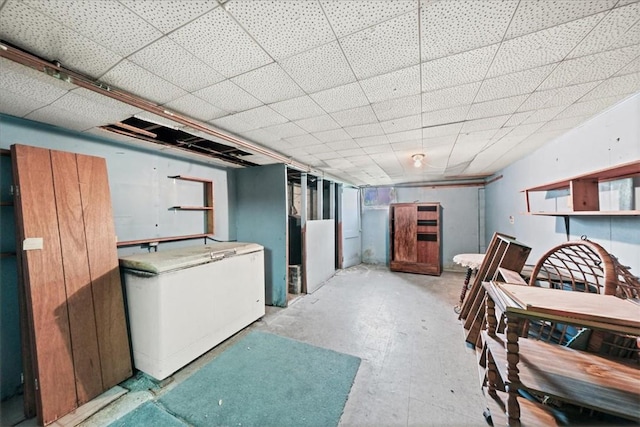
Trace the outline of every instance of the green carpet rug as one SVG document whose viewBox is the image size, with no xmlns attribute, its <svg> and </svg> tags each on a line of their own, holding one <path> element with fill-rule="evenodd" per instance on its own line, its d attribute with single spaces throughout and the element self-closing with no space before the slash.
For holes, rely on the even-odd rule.
<svg viewBox="0 0 640 427">
<path fill-rule="evenodd" d="M 188 425 L 177 419 L 160 408 L 152 402 L 146 402 L 124 416 L 108 425 L 108 427 L 140 427 L 151 426 L 174 427 L 188 427 Z"/>
<path fill-rule="evenodd" d="M 195 426 L 334 426 L 338 423 L 360 363 L 360 358 L 309 345 L 268 333 L 252 331 L 160 399 L 160 403 L 171 413 Z"/>
</svg>

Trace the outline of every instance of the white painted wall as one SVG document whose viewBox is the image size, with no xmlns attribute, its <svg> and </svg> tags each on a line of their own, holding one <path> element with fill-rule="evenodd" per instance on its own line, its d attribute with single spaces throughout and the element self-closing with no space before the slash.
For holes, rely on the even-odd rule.
<svg viewBox="0 0 640 427">
<path fill-rule="evenodd" d="M 342 222 L 342 230 L 343 268 L 347 268 L 361 263 L 361 229 L 360 206 L 360 189 L 344 186 L 342 193 L 342 210 L 341 214 Z"/>
<path fill-rule="evenodd" d="M 525 197 L 522 189 L 635 160 L 640 159 L 640 94 L 636 94 L 606 111 L 577 128 L 570 131 L 499 172 L 504 177 L 486 187 L 486 239 L 497 231 L 515 236 L 520 241 L 531 246 L 532 250 L 528 263 L 535 263 L 540 255 L 566 239 L 563 217 L 525 216 L 526 206 Z M 571 240 L 578 239 L 582 234 L 602 245 L 605 249 L 619 258 L 622 263 L 632 267 L 632 273 L 640 276 L 640 217 L 573 217 L 570 221 Z M 509 216 L 514 216 L 514 224 L 509 223 Z"/>
</svg>

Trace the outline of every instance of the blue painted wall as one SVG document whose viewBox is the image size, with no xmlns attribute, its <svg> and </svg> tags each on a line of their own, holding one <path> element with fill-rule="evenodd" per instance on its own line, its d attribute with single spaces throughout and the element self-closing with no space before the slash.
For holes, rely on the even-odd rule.
<svg viewBox="0 0 640 427">
<path fill-rule="evenodd" d="M 107 162 L 116 232 L 119 240 L 132 240 L 156 237 L 204 233 L 204 213 L 197 211 L 175 211 L 168 208 L 177 205 L 201 205 L 203 201 L 202 184 L 170 179 L 169 175 L 188 175 L 214 180 L 215 217 L 215 237 L 220 240 L 234 239 L 230 230 L 236 230 L 230 211 L 229 184 L 233 193 L 233 184 L 227 181 L 227 170 L 202 160 L 180 157 L 168 151 L 160 152 L 154 151 L 143 145 L 139 147 L 126 145 L 121 142 L 90 134 L 77 132 L 0 114 L 0 148 L 8 149 L 13 144 L 23 144 L 104 157 Z M 14 258 L 2 258 L 0 262 L 0 368 L 1 400 L 15 394 L 20 384 L 21 365 L 17 291 L 17 273 Z M 0 252 L 15 251 L 13 208 L 0 206 Z M 11 177 L 9 157 L 0 157 L 0 193 L 3 200 L 10 199 L 9 188 Z M 203 242 L 199 240 L 162 244 L 159 249 L 197 244 Z M 147 252 L 144 247 L 119 248 L 119 254 L 124 255 L 135 252 Z"/>
<path fill-rule="evenodd" d="M 501 171 L 503 178 L 486 187 L 486 233 L 487 239 L 497 230 L 514 236 L 533 248 L 528 263 L 535 263 L 542 254 L 556 245 L 567 240 L 563 218 L 525 215 L 526 203 L 522 189 L 640 159 L 640 95 L 635 95 L 578 127 L 559 137 Z M 573 217 L 570 221 L 571 240 L 576 239 L 583 235 L 600 244 L 608 251 L 618 257 L 622 264 L 632 267 L 632 273 L 640 277 L 640 217 Z M 546 209 L 566 209 L 566 198 L 557 198 L 543 191 L 532 210 L 538 210 L 541 206 Z M 639 209 L 638 179 L 635 183 L 635 209 Z M 510 224 L 509 216 L 514 216 L 514 224 Z"/>
<path fill-rule="evenodd" d="M 460 269 L 452 260 L 453 256 L 460 253 L 478 253 L 483 243 L 479 231 L 482 217 L 479 206 L 480 193 L 480 187 L 430 188 L 432 187 L 397 187 L 396 192 L 396 199 L 397 203 L 426 202 L 440 202 L 442 209 L 442 253 L 443 269 L 454 270 Z M 364 263 L 388 265 L 389 257 L 389 228 L 388 209 L 364 208 L 362 212 L 362 259 Z"/>
<path fill-rule="evenodd" d="M 287 251 L 287 187 L 286 166 L 282 164 L 264 166 L 234 170 L 234 180 L 236 188 L 235 210 L 236 214 L 236 237 L 238 241 L 255 242 L 265 247 L 265 304 L 285 307 L 287 302 L 287 274 L 288 270 Z"/>
</svg>

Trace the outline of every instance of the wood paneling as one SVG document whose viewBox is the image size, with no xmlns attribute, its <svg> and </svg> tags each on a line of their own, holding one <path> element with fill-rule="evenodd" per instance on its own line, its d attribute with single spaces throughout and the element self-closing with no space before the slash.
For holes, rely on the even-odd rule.
<svg viewBox="0 0 640 427">
<path fill-rule="evenodd" d="M 416 237 L 417 225 L 417 212 L 415 206 L 399 206 L 394 209 L 394 222 L 393 226 L 394 230 L 394 260 L 404 262 L 415 262 L 417 258 L 417 241 Z"/>
<path fill-rule="evenodd" d="M 77 160 L 80 194 L 82 202 L 90 277 L 91 277 L 97 329 L 97 336 L 101 363 L 103 384 L 105 388 L 112 387 L 131 375 L 132 370 L 123 299 L 116 246 L 116 241 L 106 163 L 103 158 L 77 155 Z"/>
<path fill-rule="evenodd" d="M 22 251 L 22 261 L 28 322 L 30 327 L 37 414 L 39 423 L 47 424 L 76 408 L 77 404 L 67 302 L 55 199 L 50 154 L 49 150 L 33 147 L 13 145 L 12 152 L 14 183 L 18 189 L 16 198 L 18 235 L 27 238 L 42 238 L 42 248 Z"/>
<path fill-rule="evenodd" d="M 32 417 L 34 404 L 39 423 L 46 425 L 69 413 L 82 404 L 129 377 L 132 371 L 122 289 L 120 279 L 105 159 L 14 144 L 11 153 L 15 187 L 16 236 L 26 245 L 17 247 L 21 281 L 20 295 L 25 379 L 25 414 Z"/>
<path fill-rule="evenodd" d="M 78 178 L 76 155 L 72 153 L 51 150 L 51 160 L 63 265 L 71 335 L 78 403 L 83 404 L 103 392 L 100 357 L 99 357 L 92 289 L 87 251 L 82 206 Z"/>
</svg>

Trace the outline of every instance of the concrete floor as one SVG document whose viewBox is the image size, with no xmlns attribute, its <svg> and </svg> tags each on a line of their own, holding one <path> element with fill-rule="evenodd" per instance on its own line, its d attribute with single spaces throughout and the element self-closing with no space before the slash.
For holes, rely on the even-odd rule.
<svg viewBox="0 0 640 427">
<path fill-rule="evenodd" d="M 84 421 L 68 416 L 56 422 L 58 426 L 80 425 L 84 427 L 104 426 L 146 401 L 154 399 L 170 390 L 252 329 L 267 331 L 311 344 L 360 357 L 362 361 L 340 421 L 340 426 L 486 426 L 482 413 L 485 406 L 478 379 L 475 353 L 464 344 L 462 327 L 452 308 L 457 302 L 465 274 L 446 272 L 437 277 L 391 272 L 385 267 L 362 264 L 339 272 L 315 293 L 298 298 L 286 309 L 267 307 L 267 316 L 225 342 L 163 382 L 162 387 L 133 387 L 132 391 L 121 390 L 117 399 Z M 26 420 L 17 425 L 23 427 L 35 425 L 35 420 Z"/>
</svg>

